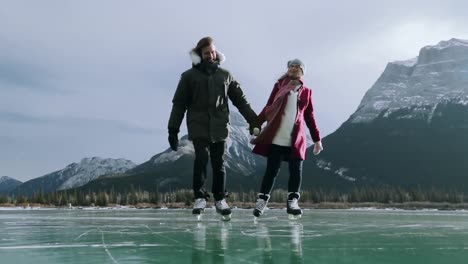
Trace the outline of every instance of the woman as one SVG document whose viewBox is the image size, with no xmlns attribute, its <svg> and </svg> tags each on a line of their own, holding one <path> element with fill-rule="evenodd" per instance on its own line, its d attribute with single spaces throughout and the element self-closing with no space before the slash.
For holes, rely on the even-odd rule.
<svg viewBox="0 0 468 264">
<path fill-rule="evenodd" d="M 282 161 L 287 161 L 289 164 L 289 171 L 287 212 L 291 218 L 299 218 L 303 212 L 298 205 L 298 201 L 300 197 L 300 189 L 302 178 L 302 163 L 305 159 L 306 149 L 306 137 L 304 123 L 306 124 L 311 134 L 314 144 L 313 154 L 318 155 L 323 149 L 319 132 L 314 118 L 312 100 L 312 91 L 304 85 L 303 77 L 306 70 L 305 64 L 300 59 L 295 59 L 287 62 L 288 71 L 275 83 L 267 104 L 258 116 L 260 124 L 268 123 L 258 136 L 251 141 L 255 145 L 253 152 L 267 157 L 267 167 L 262 182 L 256 205 L 253 213 L 257 218 L 262 214 L 266 206 Z"/>
</svg>

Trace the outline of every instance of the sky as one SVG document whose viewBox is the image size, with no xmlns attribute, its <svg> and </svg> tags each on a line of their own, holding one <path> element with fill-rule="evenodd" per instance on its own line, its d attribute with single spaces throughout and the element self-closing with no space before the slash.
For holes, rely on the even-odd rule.
<svg viewBox="0 0 468 264">
<path fill-rule="evenodd" d="M 313 91 L 313 101 L 316 119 L 322 137 L 334 132 L 357 108 L 366 91 L 374 84 L 389 62 L 415 58 L 422 47 L 453 38 L 468 39 L 468 1 L 412 1 L 408 0 L 380 1 L 317 1 L 307 0 L 285 1 L 266 0 L 208 1 L 163 1 L 83 0 L 79 1 L 47 0 L 40 1 L 0 0 L 0 176 L 7 176 L 24 181 L 59 170 L 86 157 L 125 158 L 138 164 L 167 149 L 167 123 L 172 105 L 171 101 L 181 73 L 192 66 L 188 53 L 203 36 L 214 37 L 217 49 L 227 57 L 222 66 L 230 71 L 239 82 L 253 109 L 258 113 L 264 107 L 275 80 L 286 71 L 286 61 L 299 57 L 308 66 L 304 81 Z M 180 135 L 186 134 L 185 120 Z"/>
</svg>

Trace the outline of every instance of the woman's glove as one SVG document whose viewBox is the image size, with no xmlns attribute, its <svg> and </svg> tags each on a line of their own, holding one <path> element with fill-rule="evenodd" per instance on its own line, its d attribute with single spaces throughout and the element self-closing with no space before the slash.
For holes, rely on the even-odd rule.
<svg viewBox="0 0 468 264">
<path fill-rule="evenodd" d="M 318 155 L 323 149 L 323 147 L 321 141 L 316 141 L 318 142 L 314 142 L 314 146 L 313 153 L 314 155 Z"/>
</svg>

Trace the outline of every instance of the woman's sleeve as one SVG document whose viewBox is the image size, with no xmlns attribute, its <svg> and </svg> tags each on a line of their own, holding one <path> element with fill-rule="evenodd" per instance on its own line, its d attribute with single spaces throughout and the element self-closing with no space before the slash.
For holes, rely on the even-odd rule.
<svg viewBox="0 0 468 264">
<path fill-rule="evenodd" d="M 305 110 L 304 111 L 304 116 L 305 122 L 307 126 L 309 129 L 313 142 L 317 142 L 321 140 L 319 131 L 317 127 L 313 111 L 312 94 L 312 90 L 309 89 L 309 91 L 308 98 L 309 102 Z"/>
</svg>

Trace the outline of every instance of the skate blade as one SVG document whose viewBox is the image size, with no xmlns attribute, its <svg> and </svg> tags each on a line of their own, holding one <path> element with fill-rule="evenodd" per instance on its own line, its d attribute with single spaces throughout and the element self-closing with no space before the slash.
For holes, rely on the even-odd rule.
<svg viewBox="0 0 468 264">
<path fill-rule="evenodd" d="M 298 215 L 288 214 L 288 219 L 291 220 L 295 220 L 300 219 L 302 215 L 300 214 Z"/>
<path fill-rule="evenodd" d="M 256 222 L 260 217 L 261 216 L 262 216 L 261 212 L 258 216 L 254 214 L 253 216 L 254 218 L 254 222 Z"/>
<path fill-rule="evenodd" d="M 221 218 L 222 221 L 230 221 L 231 219 L 231 214 L 227 215 L 222 215 Z"/>
<path fill-rule="evenodd" d="M 202 214 L 199 214 L 195 216 L 197 221 L 199 222 L 202 221 Z"/>
</svg>

